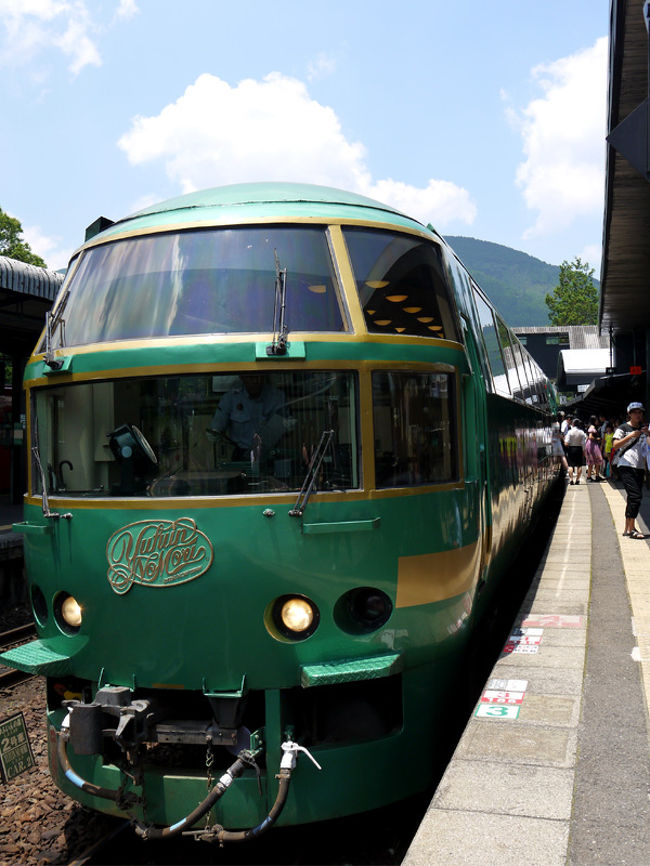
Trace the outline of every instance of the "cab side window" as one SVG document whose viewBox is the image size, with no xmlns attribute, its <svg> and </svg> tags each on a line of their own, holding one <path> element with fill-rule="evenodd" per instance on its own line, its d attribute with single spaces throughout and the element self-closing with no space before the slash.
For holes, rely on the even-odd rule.
<svg viewBox="0 0 650 866">
<path fill-rule="evenodd" d="M 387 488 L 440 483 L 456 480 L 458 473 L 457 465 L 454 381 L 452 375 L 437 373 L 375 371 L 372 376 L 376 483 L 377 488 Z"/>
</svg>

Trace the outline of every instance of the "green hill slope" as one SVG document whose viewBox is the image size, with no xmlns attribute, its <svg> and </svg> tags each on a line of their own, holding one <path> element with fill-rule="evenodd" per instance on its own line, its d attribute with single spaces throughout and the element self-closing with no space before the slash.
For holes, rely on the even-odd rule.
<svg viewBox="0 0 650 866">
<path fill-rule="evenodd" d="M 549 325 L 545 296 L 554 289 L 558 282 L 559 266 L 551 265 L 525 253 L 499 244 L 462 236 L 444 236 L 447 241 L 477 282 L 495 305 L 507 323 L 512 327 Z M 598 286 L 598 280 L 593 283 Z"/>
</svg>

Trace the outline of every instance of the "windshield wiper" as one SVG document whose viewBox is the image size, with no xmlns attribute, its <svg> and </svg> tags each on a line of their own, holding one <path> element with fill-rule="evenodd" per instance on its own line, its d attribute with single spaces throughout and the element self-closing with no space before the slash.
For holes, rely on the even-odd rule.
<svg viewBox="0 0 650 866">
<path fill-rule="evenodd" d="M 34 438 L 35 443 L 31 449 L 39 471 L 42 489 L 42 512 L 44 517 L 48 519 L 72 519 L 73 513 L 66 513 L 62 514 L 58 512 L 54 512 L 50 510 L 47 492 L 47 482 L 41 461 L 38 444 L 38 427 L 36 427 Z"/>
<path fill-rule="evenodd" d="M 288 330 L 285 319 L 286 299 L 286 290 L 287 268 L 281 269 L 277 249 L 274 249 L 275 269 L 275 293 L 273 319 L 273 339 L 271 344 L 266 347 L 266 353 L 271 356 L 280 355 L 285 355 L 287 352 L 287 340 Z"/>
<path fill-rule="evenodd" d="M 47 311 L 45 315 L 46 322 L 45 349 L 44 362 L 53 370 L 61 369 L 65 361 L 59 359 L 55 359 L 53 349 L 52 341 L 57 328 L 61 327 L 61 335 L 60 346 L 65 346 L 65 322 L 63 315 L 70 294 L 70 290 L 66 289 L 54 313 Z"/>
<path fill-rule="evenodd" d="M 294 507 L 289 511 L 289 515 L 295 517 L 302 517 L 310 496 L 314 488 L 316 478 L 325 454 L 334 434 L 334 429 L 322 431 L 320 440 L 315 450 L 302 486 Z"/>
</svg>

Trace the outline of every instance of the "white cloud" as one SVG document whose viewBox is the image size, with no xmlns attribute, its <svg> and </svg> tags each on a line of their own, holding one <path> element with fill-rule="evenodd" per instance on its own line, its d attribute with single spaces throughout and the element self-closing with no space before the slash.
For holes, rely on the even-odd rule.
<svg viewBox="0 0 650 866">
<path fill-rule="evenodd" d="M 307 80 L 310 82 L 321 79 L 333 74 L 335 72 L 337 63 L 334 58 L 324 52 L 320 52 L 314 59 L 308 63 Z"/>
<path fill-rule="evenodd" d="M 598 244 L 587 244 L 579 254 L 579 257 L 583 262 L 587 262 L 594 270 L 594 275 L 598 280 L 600 276 L 600 271 L 602 251 L 602 245 Z"/>
<path fill-rule="evenodd" d="M 68 60 L 68 68 L 75 76 L 88 65 L 100 66 L 102 62 L 96 38 L 102 26 L 96 19 L 99 13 L 94 7 L 92 15 L 85 0 L 0 0 L 0 65 L 11 66 L 25 66 L 33 63 L 35 57 L 53 48 L 58 49 Z M 139 11 L 134 0 L 120 0 L 114 20 L 129 20 Z M 42 74 L 35 70 L 33 75 Z"/>
<path fill-rule="evenodd" d="M 391 179 L 377 181 L 365 190 L 366 195 L 391 204 L 408 215 L 418 216 L 424 223 L 434 220 L 436 228 L 446 226 L 455 221 L 459 221 L 470 224 L 475 220 L 476 208 L 470 197 L 468 191 L 448 181 L 430 179 L 426 187 L 419 188 Z M 432 215 L 432 207 L 435 207 L 435 215 Z"/>
<path fill-rule="evenodd" d="M 564 230 L 579 217 L 591 215 L 602 210 L 603 202 L 605 155 L 607 77 L 607 39 L 603 36 L 591 47 L 568 57 L 534 68 L 531 72 L 545 95 L 532 101 L 518 115 L 507 106 L 506 113 L 509 120 L 519 124 L 526 160 L 517 167 L 516 179 L 523 192 L 527 206 L 538 213 L 536 222 L 523 233 L 525 238 L 545 236 Z"/>
<path fill-rule="evenodd" d="M 274 72 L 260 81 L 247 79 L 232 87 L 225 81 L 211 74 L 203 74 L 173 103 L 165 106 L 157 116 L 138 116 L 118 143 L 133 165 L 159 160 L 164 163 L 168 177 L 186 192 L 215 185 L 266 180 L 284 180 L 335 186 L 378 198 L 425 222 L 432 222 L 441 229 L 455 222 L 472 223 L 477 211 L 467 191 L 448 181 L 432 180 L 423 188 L 392 180 L 373 180 L 366 161 L 366 149 L 363 143 L 348 141 L 334 110 L 313 100 L 303 82 Z"/>
<path fill-rule="evenodd" d="M 64 54 L 70 58 L 69 68 L 76 76 L 84 66 L 89 65 L 101 66 L 101 60 L 99 51 L 87 32 L 90 27 L 89 17 L 83 3 L 75 4 L 74 13 L 70 15 L 64 32 L 53 37 L 53 44 L 62 50 Z"/>
<path fill-rule="evenodd" d="M 46 263 L 49 269 L 56 270 L 67 267 L 70 258 L 75 249 L 61 247 L 61 237 L 56 236 L 52 237 L 44 234 L 39 226 L 24 226 L 22 233 L 22 237 L 29 245 L 33 253 L 41 257 Z"/>
<path fill-rule="evenodd" d="M 135 0 L 119 0 L 119 5 L 115 15 L 116 18 L 125 20 L 129 20 L 139 13 L 139 9 Z"/>
</svg>

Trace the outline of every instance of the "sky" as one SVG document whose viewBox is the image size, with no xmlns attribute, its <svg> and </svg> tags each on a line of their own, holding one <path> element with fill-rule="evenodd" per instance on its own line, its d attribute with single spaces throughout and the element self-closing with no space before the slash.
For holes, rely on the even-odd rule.
<svg viewBox="0 0 650 866">
<path fill-rule="evenodd" d="M 148 205 L 190 191 L 239 182 L 281 180 L 322 184 L 358 192 L 389 204 L 448 235 L 465 235 L 510 246 L 555 265 L 578 256 L 600 272 L 604 196 L 609 0 L 425 0 L 330 0 L 326 3 L 250 0 L 0 0 L 0 208 L 22 222 L 24 238 L 51 268 L 62 269 L 83 240 L 85 228 L 101 215 L 116 220 Z"/>
</svg>

